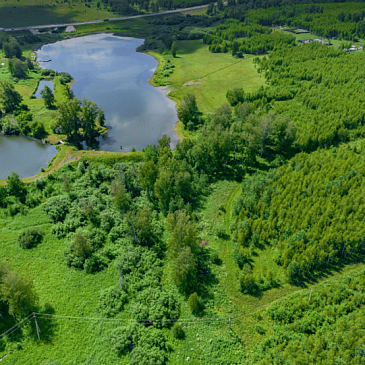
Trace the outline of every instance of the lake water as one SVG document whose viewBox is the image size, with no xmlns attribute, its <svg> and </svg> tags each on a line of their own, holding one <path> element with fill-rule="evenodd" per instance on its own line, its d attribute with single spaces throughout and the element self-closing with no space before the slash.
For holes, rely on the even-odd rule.
<svg viewBox="0 0 365 365">
<path fill-rule="evenodd" d="M 160 89 L 147 83 L 157 66 L 157 61 L 151 56 L 136 52 L 136 48 L 145 42 L 141 39 L 119 37 L 108 34 L 97 34 L 65 40 L 43 46 L 38 52 L 38 60 L 52 60 L 46 64 L 41 63 L 42 67 L 61 72 L 68 72 L 75 80 L 71 88 L 78 99 L 85 97 L 94 102 L 105 111 L 106 124 L 109 128 L 108 134 L 100 138 L 100 149 L 108 151 L 119 151 L 128 152 L 134 147 L 140 151 L 149 144 L 157 144 L 164 133 L 172 139 L 171 148 L 175 147 L 178 139 L 174 131 L 174 126 L 178 119 L 174 102 L 168 98 Z"/>
<path fill-rule="evenodd" d="M 45 168 L 48 162 L 56 155 L 57 151 L 55 146 L 45 145 L 34 139 L 21 136 L 7 137 L 0 135 L 0 179 L 6 178 L 10 175 L 11 171 L 14 171 L 18 174 L 20 178 L 29 177 L 36 175 L 42 167 Z"/>
<path fill-rule="evenodd" d="M 35 94 L 35 97 L 38 98 L 42 98 L 41 91 L 45 88 L 43 87 L 48 86 L 52 91 L 54 94 L 54 85 L 53 81 L 41 80 L 39 83 L 38 88 Z"/>
</svg>

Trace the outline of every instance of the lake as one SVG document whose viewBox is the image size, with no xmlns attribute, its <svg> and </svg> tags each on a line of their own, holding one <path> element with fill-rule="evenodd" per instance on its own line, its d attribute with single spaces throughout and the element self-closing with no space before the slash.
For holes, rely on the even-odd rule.
<svg viewBox="0 0 365 365">
<path fill-rule="evenodd" d="M 0 135 L 0 179 L 6 178 L 10 175 L 11 171 L 15 171 L 19 176 L 21 178 L 34 176 L 41 171 L 39 169 L 47 167 L 47 162 L 51 160 L 57 153 L 56 146 L 46 145 L 32 138 L 20 136 L 12 136 L 7 137 Z"/>
<path fill-rule="evenodd" d="M 175 147 L 178 139 L 174 131 L 174 126 L 178 119 L 174 102 L 167 97 L 161 89 L 151 86 L 148 82 L 157 66 L 157 61 L 151 56 L 136 52 L 136 48 L 143 44 L 144 40 L 134 38 L 120 37 L 109 34 L 96 34 L 61 41 L 43 46 L 38 52 L 38 61 L 52 60 L 46 63 L 41 63 L 41 67 L 47 68 L 60 72 L 68 72 L 75 79 L 72 89 L 76 97 L 80 99 L 84 97 L 94 102 L 105 111 L 106 125 L 109 129 L 107 135 L 99 138 L 100 144 L 100 149 L 108 151 L 119 151 L 128 152 L 134 147 L 140 151 L 149 144 L 157 144 L 164 133 L 171 138 L 171 148 Z"/>
</svg>

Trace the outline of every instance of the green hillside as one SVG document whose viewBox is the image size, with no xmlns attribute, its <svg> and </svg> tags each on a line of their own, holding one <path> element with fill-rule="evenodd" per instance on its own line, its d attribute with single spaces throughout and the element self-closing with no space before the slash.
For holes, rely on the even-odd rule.
<svg viewBox="0 0 365 365">
<path fill-rule="evenodd" d="M 0 360 L 5 364 L 49 365 L 96 364 L 279 364 L 363 364 L 365 360 L 364 313 L 364 153 L 364 41 L 365 8 L 363 2 L 326 3 L 247 1 L 212 4 L 195 14 L 182 13 L 76 26 L 76 36 L 109 31 L 118 35 L 145 38 L 146 42 L 138 49 L 155 57 L 160 63 L 150 83 L 165 87 L 177 104 L 179 144 L 171 151 L 169 139 L 164 135 L 157 144 L 127 154 L 77 150 L 81 141 L 89 141 L 103 131 L 103 116 L 97 106 L 76 100 L 70 91 L 72 75 L 39 69 L 31 59 L 34 45 L 64 39 L 68 34 L 42 34 L 35 37 L 26 32 L 0 33 L 0 64 L 0 130 L 3 135 L 22 134 L 39 138 L 48 143 L 64 142 L 53 162 L 36 177 L 22 180 L 14 173 L 0 183 Z M 8 24 L 24 24 L 27 8 L 32 22 L 75 21 L 172 9 L 177 5 L 170 1 L 136 2 L 125 1 L 26 3 L 7 1 L 0 8 Z M 41 79 L 55 80 L 55 96 L 50 105 L 31 96 Z M 322 42 L 297 43 L 317 36 Z M 64 127 L 62 136 L 54 132 L 58 126 Z"/>
</svg>

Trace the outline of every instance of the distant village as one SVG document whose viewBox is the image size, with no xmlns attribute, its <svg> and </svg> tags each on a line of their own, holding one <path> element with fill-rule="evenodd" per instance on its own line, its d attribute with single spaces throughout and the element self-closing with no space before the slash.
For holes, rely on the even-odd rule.
<svg viewBox="0 0 365 365">
<path fill-rule="evenodd" d="M 307 44 L 313 42 L 317 42 L 324 45 L 332 45 L 332 43 L 319 38 L 312 38 L 308 39 L 304 39 L 298 40 L 298 43 L 305 44 Z M 302 29 L 296 28 L 293 29 L 283 29 L 284 31 L 289 32 L 295 34 L 301 34 L 310 33 L 310 31 Z M 363 45 L 359 46 L 359 47 L 355 45 L 351 45 L 351 47 L 343 49 L 347 52 L 350 52 L 359 50 L 363 48 Z M 332 37 L 332 40 L 337 40 L 337 37 Z"/>
</svg>

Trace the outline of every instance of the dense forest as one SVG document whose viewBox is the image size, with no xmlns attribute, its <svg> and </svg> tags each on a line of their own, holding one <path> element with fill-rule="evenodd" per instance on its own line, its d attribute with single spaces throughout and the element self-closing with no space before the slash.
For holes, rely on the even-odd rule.
<svg viewBox="0 0 365 365">
<path fill-rule="evenodd" d="M 231 229 L 236 241 L 241 243 L 236 258 L 241 262 L 244 258 L 245 248 L 256 249 L 262 247 L 270 247 L 275 253 L 274 261 L 288 269 L 288 277 L 294 282 L 304 280 L 306 276 L 310 277 L 315 271 L 347 257 L 361 255 L 363 251 L 362 239 L 364 228 L 362 224 L 363 219 L 362 182 L 362 171 L 364 147 L 363 142 L 352 146 L 347 145 L 325 151 L 321 150 L 310 154 L 299 154 L 287 164 L 266 174 L 258 173 L 246 180 L 242 186 L 242 195 L 236 200 L 232 213 Z"/>
</svg>

